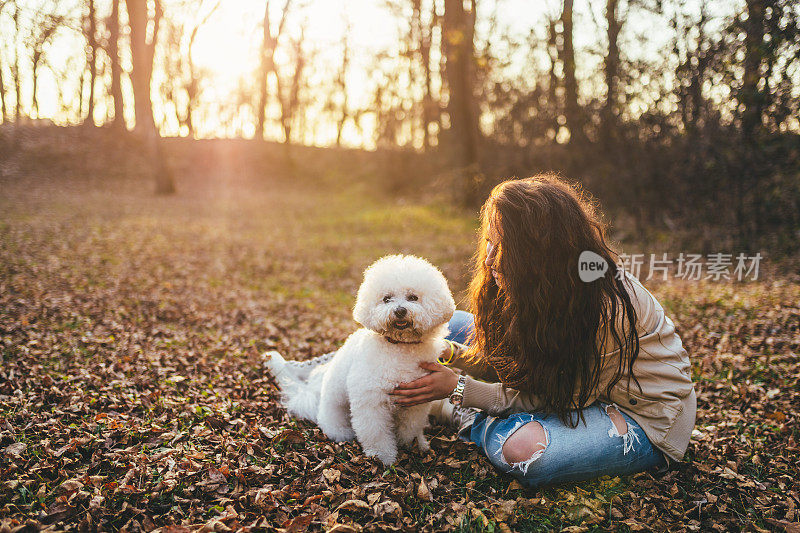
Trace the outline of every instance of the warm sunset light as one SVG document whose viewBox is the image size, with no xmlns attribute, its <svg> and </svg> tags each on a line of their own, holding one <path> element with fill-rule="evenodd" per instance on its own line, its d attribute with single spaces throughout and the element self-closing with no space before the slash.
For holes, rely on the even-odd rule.
<svg viewBox="0 0 800 533">
<path fill-rule="evenodd" d="M 396 54 L 400 28 L 384 6 L 371 0 L 309 0 L 294 3 L 295 9 L 288 15 L 284 31 L 286 42 L 302 38 L 304 47 L 314 59 L 315 68 L 307 72 L 309 88 L 327 83 L 326 76 L 340 67 L 345 37 L 349 48 L 350 63 L 346 76 L 348 101 L 355 107 L 368 107 L 372 84 L 367 74 L 369 58 L 380 51 L 389 51 Z M 253 68 L 258 62 L 265 2 L 261 0 L 241 0 L 221 3 L 198 32 L 191 54 L 198 67 L 206 71 L 209 77 L 207 88 L 208 100 L 220 100 L 235 94 L 242 86 L 252 82 Z M 326 119 L 321 105 L 311 106 L 312 110 L 308 117 L 316 126 L 304 134 L 304 141 L 316 144 L 329 144 L 335 137 L 335 126 Z M 211 115 L 205 117 L 198 134 L 204 136 L 232 134 Z M 280 68 L 291 69 L 294 57 L 289 45 L 276 50 L 275 59 Z M 346 127 L 344 134 L 344 144 L 357 145 L 370 142 L 356 128 Z M 280 3 L 274 1 L 270 3 L 275 21 L 281 16 Z M 252 135 L 252 128 L 246 128 L 245 135 Z M 208 6 L 213 9 L 213 2 L 206 2 Z"/>
<path fill-rule="evenodd" d="M 321 145 L 339 144 L 375 148 L 387 134 L 397 143 L 418 148 L 435 142 L 408 121 L 420 114 L 427 91 L 432 91 L 427 107 L 447 104 L 446 85 L 442 80 L 441 31 L 443 5 L 440 1 L 312 0 L 150 0 L 150 32 L 157 17 L 159 22 L 151 86 L 154 119 L 161 134 L 200 137 L 254 136 L 258 128 L 258 100 L 262 51 L 269 54 L 263 135 L 268 139 L 285 140 L 288 114 L 297 143 Z M 104 51 L 113 1 L 6 0 L 0 7 L 0 27 L 5 37 L 0 48 L 0 65 L 8 87 L 19 64 L 20 113 L 69 125 L 83 120 L 91 97 L 92 120 L 99 124 L 115 115 L 108 94 L 112 76 L 108 54 Z M 473 29 L 476 71 L 486 83 L 520 83 L 529 89 L 548 84 L 549 63 L 558 41 L 548 42 L 549 23 L 559 26 L 560 1 L 493 0 L 476 3 Z M 624 114 L 635 118 L 653 109 L 676 105 L 661 98 L 659 91 L 675 88 L 678 62 L 697 45 L 690 30 L 686 44 L 674 43 L 673 27 L 703 16 L 706 35 L 720 34 L 743 7 L 726 1 L 708 5 L 691 2 L 650 10 L 638 5 L 619 4 L 620 27 L 615 31 L 625 61 L 668 66 L 666 78 L 646 74 L 630 79 Z M 576 4 L 572 22 L 578 99 L 584 106 L 604 95 L 602 58 L 596 53 L 598 43 L 607 40 L 601 4 Z M 121 89 L 126 99 L 123 109 L 128 124 L 134 121 L 132 86 L 128 78 L 132 63 L 125 24 L 129 15 L 123 1 L 119 14 L 123 27 L 120 36 Z M 89 74 L 79 68 L 87 37 L 90 3 L 98 48 L 94 94 L 89 90 Z M 710 82 L 703 88 L 725 115 L 730 117 L 729 87 Z M 508 110 L 499 104 L 481 108 L 480 127 L 486 134 L 498 129 L 499 114 Z M 269 8 L 270 37 L 276 41 L 264 48 L 263 17 Z M 561 143 L 569 139 L 568 127 L 547 133 Z M 790 94 L 797 96 L 798 73 L 787 64 L 784 71 L 796 83 Z M 16 91 L 5 90 L 6 107 L 16 109 Z M 782 128 L 797 130 L 797 118 L 788 118 Z M 421 62 L 420 45 L 426 48 L 428 59 Z M 302 113 L 286 110 L 286 106 L 302 107 Z M 438 122 L 427 127 L 434 137 Z M 188 107 L 192 115 L 191 127 L 186 120 Z"/>
<path fill-rule="evenodd" d="M 786 0 L 0 0 L 0 532 L 223 533 L 443 533 L 800 531 L 800 306 L 800 1 Z"/>
</svg>

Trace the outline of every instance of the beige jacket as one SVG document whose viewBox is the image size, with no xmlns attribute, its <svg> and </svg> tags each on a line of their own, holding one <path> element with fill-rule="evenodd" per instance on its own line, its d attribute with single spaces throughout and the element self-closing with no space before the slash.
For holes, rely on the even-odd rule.
<svg viewBox="0 0 800 533">
<path fill-rule="evenodd" d="M 629 283 L 628 289 L 637 315 L 637 331 L 639 335 L 640 351 L 633 369 L 641 387 L 641 392 L 632 380 L 629 392 L 625 376 L 612 389 L 610 396 L 606 396 L 606 389 L 616 367 L 614 358 L 618 355 L 611 337 L 604 350 L 606 361 L 602 368 L 597 392 L 585 405 L 598 401 L 615 404 L 637 422 L 654 445 L 661 450 L 671 459 L 678 461 L 684 456 L 695 423 L 696 409 L 696 397 L 691 377 L 691 369 L 689 359 L 671 319 L 665 315 L 663 308 L 652 294 L 634 277 L 626 273 Z M 460 349 L 451 364 L 466 371 L 471 377 L 467 377 L 462 406 L 477 408 L 495 416 L 521 411 L 535 411 L 543 405 L 536 396 L 515 390 L 498 383 L 498 376 L 489 366 L 466 362 Z"/>
</svg>

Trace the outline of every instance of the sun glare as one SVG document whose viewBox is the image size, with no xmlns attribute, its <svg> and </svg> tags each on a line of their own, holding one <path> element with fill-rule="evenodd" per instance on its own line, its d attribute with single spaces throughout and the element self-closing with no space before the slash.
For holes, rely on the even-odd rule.
<svg viewBox="0 0 800 533">
<path fill-rule="evenodd" d="M 370 148 L 392 136 L 392 143 L 420 148 L 427 141 L 416 125 L 426 89 L 446 103 L 448 90 L 442 90 L 441 26 L 431 25 L 428 82 L 419 58 L 406 53 L 418 37 L 411 37 L 412 2 L 387 2 L 383 0 L 288 0 L 289 12 L 274 55 L 279 79 L 268 77 L 264 138 L 280 141 L 286 138 L 283 120 L 299 50 L 306 65 L 296 83 L 294 106 L 302 111 L 288 119 L 297 122 L 290 136 L 293 142 L 321 145 L 340 144 Z M 252 137 L 257 131 L 264 10 L 269 5 L 272 32 L 277 31 L 287 0 L 162 0 L 164 16 L 151 88 L 154 117 L 162 134 L 201 137 L 230 136 Z M 488 68 L 489 77 L 536 84 L 530 76 L 547 71 L 551 58 L 547 45 L 547 21 L 556 20 L 562 8 L 561 1 L 499 0 L 477 3 L 474 45 L 477 52 L 497 59 L 493 62 L 477 61 Z M 58 124 L 71 124 L 86 113 L 86 103 L 91 99 L 86 68 L 85 38 L 75 25 L 64 24 L 53 39 L 45 42 L 37 71 L 29 60 L 22 60 L 18 91 L 26 114 L 33 118 L 51 119 Z M 603 94 L 603 55 L 595 53 L 606 5 L 589 4 L 575 12 L 574 44 L 580 58 L 575 70 L 581 100 Z M 659 59 L 670 43 L 672 29 L 662 20 L 670 15 L 628 6 L 624 12 L 626 19 L 620 38 L 626 61 L 647 63 Z M 50 0 L 0 1 L 0 35 L 11 35 L 14 25 L 10 5 L 20 5 L 21 28 L 35 28 L 49 8 L 73 23 L 85 15 L 79 1 L 57 2 Z M 108 122 L 113 116 L 113 98 L 107 98 L 111 69 L 101 53 L 96 96 L 92 109 L 95 124 Z M 130 125 L 134 118 L 130 55 L 124 31 L 120 56 L 126 119 Z M 46 33 L 25 29 L 13 44 L 0 42 L 0 64 L 6 80 L 12 79 L 14 50 L 24 50 L 32 36 Z M 651 107 L 654 94 L 644 76 L 629 86 L 639 85 L 626 112 L 635 117 Z M 716 5 L 708 30 L 716 32 L 737 8 Z M 94 0 L 100 22 L 108 20 L 112 3 L 108 0 Z M 191 51 L 194 82 L 186 63 L 187 44 L 200 23 Z M 422 20 L 431 21 L 432 0 L 421 0 Z M 699 17 L 702 11 L 700 0 L 690 0 L 684 8 Z M 710 101 L 723 102 L 728 95 L 713 88 L 707 90 Z M 493 114 L 480 117 L 487 133 L 493 128 Z M 348 63 L 342 84 L 343 46 L 348 48 Z M 186 107 L 193 109 L 191 125 L 186 122 Z M 442 113 L 440 125 L 447 129 L 449 116 Z M 648 27 L 648 38 L 642 40 L 639 28 Z M 123 4 L 121 18 L 127 25 L 127 14 Z M 197 88 L 191 97 L 188 86 Z"/>
<path fill-rule="evenodd" d="M 294 7 L 287 21 L 283 39 L 298 39 L 301 33 L 308 53 L 314 56 L 314 71 L 338 69 L 341 62 L 342 40 L 347 35 L 351 65 L 347 77 L 348 99 L 355 104 L 365 103 L 369 95 L 369 66 L 364 59 L 384 50 L 392 53 L 398 40 L 398 27 L 396 22 L 380 3 L 367 0 L 315 0 L 304 4 L 292 3 Z M 192 56 L 197 66 L 210 75 L 207 89 L 219 95 L 233 94 L 240 85 L 254 83 L 262 37 L 261 29 L 265 4 L 264 0 L 224 1 L 197 34 Z M 273 29 L 277 25 L 284 2 L 272 2 L 271 15 Z M 344 133 L 350 143 L 362 143 L 355 128 L 347 128 Z M 289 59 L 285 51 L 280 48 L 275 57 L 277 64 L 285 64 Z M 323 129 L 317 142 L 323 142 L 330 137 L 330 130 Z M 203 12 L 191 16 L 203 17 Z"/>
</svg>

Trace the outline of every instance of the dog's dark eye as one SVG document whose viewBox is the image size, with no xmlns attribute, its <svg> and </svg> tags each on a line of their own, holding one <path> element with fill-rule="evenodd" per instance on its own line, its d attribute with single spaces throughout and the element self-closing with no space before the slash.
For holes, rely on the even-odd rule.
<svg viewBox="0 0 800 533">
<path fill-rule="evenodd" d="M 384 295 L 383 302 L 385 303 L 389 303 L 389 300 L 390 302 L 392 298 L 391 295 L 386 295 L 385 297 Z"/>
<path fill-rule="evenodd" d="M 418 299 L 417 295 L 411 294 L 407 296 L 407 300 L 410 301 L 417 301 Z"/>
</svg>

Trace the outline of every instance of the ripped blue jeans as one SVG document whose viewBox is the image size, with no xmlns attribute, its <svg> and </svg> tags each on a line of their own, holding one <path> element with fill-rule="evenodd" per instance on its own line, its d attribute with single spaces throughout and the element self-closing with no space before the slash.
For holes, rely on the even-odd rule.
<svg viewBox="0 0 800 533">
<path fill-rule="evenodd" d="M 610 406 L 598 402 L 583 410 L 584 423 L 579 421 L 575 428 L 569 427 L 552 414 L 517 412 L 505 418 L 491 417 L 482 412 L 476 415 L 468 436 L 463 431 L 464 439 L 480 446 L 492 464 L 501 471 L 511 475 L 526 487 L 536 487 L 558 483 L 579 481 L 606 475 L 626 475 L 665 465 L 665 460 L 661 451 L 654 447 L 636 422 L 627 415 L 621 412 L 627 424 L 627 432 L 621 435 L 605 410 Z M 507 439 L 523 426 L 532 422 L 541 424 L 545 434 L 545 442 L 539 443 L 543 449 L 533 452 L 530 458 L 518 463 L 510 463 L 505 460 L 503 446 Z"/>
<path fill-rule="evenodd" d="M 524 486 L 533 488 L 558 483 L 580 481 L 606 475 L 627 475 L 667 465 L 663 453 L 654 447 L 642 429 L 630 416 L 618 409 L 627 425 L 627 431 L 622 435 L 607 411 L 614 406 L 597 402 L 582 410 L 583 421 L 578 420 L 578 411 L 571 413 L 578 425 L 570 427 L 553 414 L 541 412 L 518 412 L 504 418 L 491 416 L 479 411 L 470 427 L 464 427 L 460 433 L 462 438 L 479 446 L 497 469 L 514 477 Z M 545 441 L 534 443 L 536 450 L 526 459 L 520 462 L 507 462 L 504 452 L 504 444 L 517 430 L 530 423 L 539 423 L 544 431 Z M 457 311 L 450 324 L 451 340 L 464 343 L 468 340 L 473 318 L 469 313 Z"/>
</svg>

